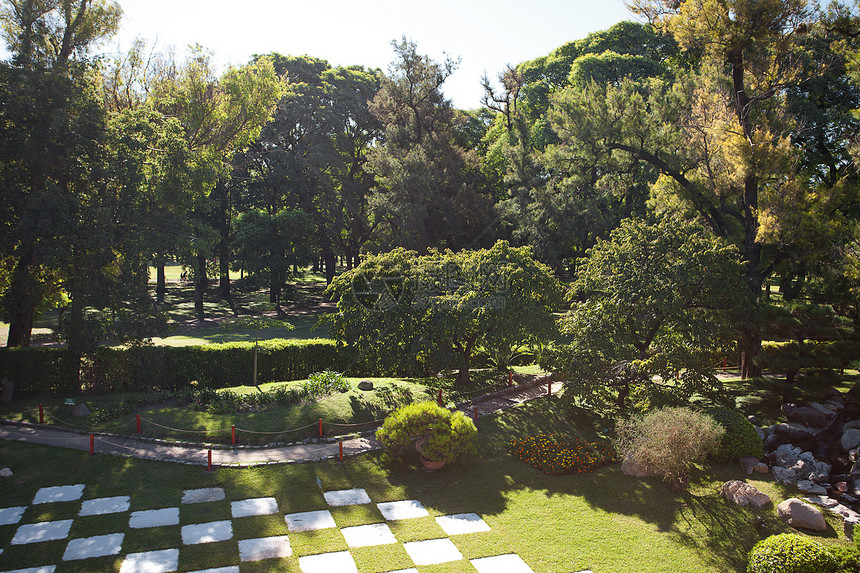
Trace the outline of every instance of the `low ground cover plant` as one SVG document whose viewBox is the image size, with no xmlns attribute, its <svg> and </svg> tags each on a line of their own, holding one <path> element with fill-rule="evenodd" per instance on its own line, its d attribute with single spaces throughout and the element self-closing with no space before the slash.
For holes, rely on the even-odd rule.
<svg viewBox="0 0 860 573">
<path fill-rule="evenodd" d="M 519 459 L 545 473 L 555 475 L 590 472 L 602 466 L 617 462 L 617 454 L 609 441 L 600 441 L 588 443 L 576 438 L 565 438 L 555 434 L 539 434 L 510 442 L 509 451 L 515 458 Z"/>
</svg>

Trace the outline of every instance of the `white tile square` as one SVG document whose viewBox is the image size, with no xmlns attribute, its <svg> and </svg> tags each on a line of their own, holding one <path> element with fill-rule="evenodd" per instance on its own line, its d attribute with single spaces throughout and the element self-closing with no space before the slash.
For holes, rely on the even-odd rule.
<svg viewBox="0 0 860 573">
<path fill-rule="evenodd" d="M 26 507 L 12 507 L 10 508 L 4 508 L 0 509 L 0 526 L 5 525 L 9 525 L 18 523 L 26 510 Z"/>
<path fill-rule="evenodd" d="M 221 567 L 195 571 L 190 573 L 240 573 L 239 566 L 227 566 L 225 567 Z"/>
<path fill-rule="evenodd" d="M 274 537 L 239 540 L 238 544 L 239 548 L 240 559 L 242 562 L 257 561 L 265 559 L 278 558 L 283 558 L 292 556 L 292 552 L 288 536 L 277 536 Z"/>
<path fill-rule="evenodd" d="M 168 549 L 155 551 L 138 553 L 133 553 L 126 556 L 122 563 L 119 573 L 166 573 L 177 571 L 178 565 L 179 549 Z"/>
<path fill-rule="evenodd" d="M 5 573 L 54 573 L 56 566 L 54 565 L 46 565 L 48 566 L 35 567 L 15 570 L 13 571 L 8 571 Z"/>
<path fill-rule="evenodd" d="M 60 486 L 42 488 L 38 490 L 32 504 L 38 504 L 67 501 L 77 501 L 82 497 L 85 485 L 79 483 L 78 485 Z"/>
<path fill-rule="evenodd" d="M 395 571 L 385 572 L 386 573 L 419 573 L 418 569 L 412 568 L 408 568 L 410 569 L 404 569 Z"/>
<path fill-rule="evenodd" d="M 91 516 L 125 512 L 129 510 L 130 504 L 130 496 L 118 496 L 116 497 L 92 499 L 84 501 L 79 516 Z"/>
<path fill-rule="evenodd" d="M 415 500 L 406 500 L 402 501 L 379 503 L 377 506 L 386 520 L 399 520 L 425 517 L 429 515 L 427 511 L 419 501 Z"/>
<path fill-rule="evenodd" d="M 222 541 L 232 539 L 233 535 L 231 520 L 220 521 L 188 525 L 181 527 L 181 536 L 184 545 L 189 545 Z"/>
<path fill-rule="evenodd" d="M 479 573 L 533 573 L 533 571 L 516 553 L 476 559 L 471 560 L 472 565 L 476 568 Z"/>
<path fill-rule="evenodd" d="M 372 503 L 365 490 L 360 488 L 354 489 L 324 492 L 324 497 L 327 503 L 331 506 L 337 506 L 360 505 Z"/>
<path fill-rule="evenodd" d="M 437 564 L 461 560 L 464 559 L 462 555 L 450 539 L 436 539 L 432 540 L 404 543 L 404 548 L 410 557 L 417 566 Z"/>
<path fill-rule="evenodd" d="M 231 510 L 233 518 L 264 515 L 269 515 L 278 513 L 278 507 L 275 498 L 263 498 L 249 499 L 241 501 L 235 501 L 231 503 Z"/>
<path fill-rule="evenodd" d="M 129 520 L 129 527 L 132 529 L 141 529 L 154 527 L 178 525 L 180 521 L 179 512 L 179 508 L 167 508 L 137 511 L 132 513 Z"/>
<path fill-rule="evenodd" d="M 349 547 L 361 547 L 383 545 L 396 543 L 396 539 L 387 524 L 383 523 L 379 524 L 374 524 L 342 528 L 341 531 Z"/>
<path fill-rule="evenodd" d="M 103 535 L 86 538 L 72 539 L 67 546 L 63 558 L 64 561 L 76 560 L 120 554 L 122 544 L 124 537 L 124 533 L 114 533 L 116 534 Z"/>
<path fill-rule="evenodd" d="M 73 520 L 60 520 L 62 521 L 44 522 L 22 525 L 17 531 L 10 544 L 17 545 L 64 539 L 68 537 Z"/>
<path fill-rule="evenodd" d="M 226 497 L 224 489 L 219 487 L 215 487 L 213 488 L 205 488 L 186 490 L 183 491 L 182 504 L 189 504 L 211 502 L 224 500 Z"/>
<path fill-rule="evenodd" d="M 490 527 L 485 523 L 481 517 L 474 513 L 461 514 L 437 517 L 436 520 L 439 525 L 448 536 L 491 531 Z"/>
<path fill-rule="evenodd" d="M 285 515 L 285 519 L 289 532 L 295 532 L 310 531 L 337 527 L 337 526 L 331 514 L 328 510 L 315 511 L 290 514 Z"/>
<path fill-rule="evenodd" d="M 299 564 L 303 573 L 357 573 L 357 569 L 354 561 L 351 555 L 347 550 L 342 552 L 327 553 L 303 557 L 299 557 Z"/>
</svg>

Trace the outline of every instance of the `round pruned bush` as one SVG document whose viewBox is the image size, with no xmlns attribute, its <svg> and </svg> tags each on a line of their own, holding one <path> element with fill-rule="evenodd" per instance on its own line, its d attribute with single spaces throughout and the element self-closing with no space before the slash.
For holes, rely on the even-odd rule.
<svg viewBox="0 0 860 573">
<path fill-rule="evenodd" d="M 386 454 L 389 458 L 401 456 L 409 446 L 414 446 L 427 460 L 453 462 L 466 453 L 474 453 L 477 430 L 473 422 L 460 411 L 450 411 L 433 402 L 420 402 L 406 405 L 390 413 L 376 433 L 376 438 L 384 445 Z"/>
<path fill-rule="evenodd" d="M 650 474 L 662 476 L 665 481 L 671 481 L 674 488 L 681 489 L 686 482 L 689 470 L 694 462 L 714 453 L 719 448 L 721 439 L 725 431 L 714 419 L 704 413 L 681 407 L 655 409 L 641 416 L 635 416 L 619 424 L 617 428 L 616 447 L 621 459 L 638 467 Z"/>
<path fill-rule="evenodd" d="M 747 569 L 747 573 L 836 573 L 837 563 L 828 550 L 815 540 L 795 534 L 780 534 L 771 536 L 756 544 L 750 552 Z"/>
<path fill-rule="evenodd" d="M 727 408 L 717 407 L 706 410 L 707 414 L 715 420 L 725 431 L 717 451 L 714 456 L 717 460 L 726 462 L 748 456 L 762 458 L 764 454 L 762 441 L 751 422 L 740 412 Z"/>
</svg>

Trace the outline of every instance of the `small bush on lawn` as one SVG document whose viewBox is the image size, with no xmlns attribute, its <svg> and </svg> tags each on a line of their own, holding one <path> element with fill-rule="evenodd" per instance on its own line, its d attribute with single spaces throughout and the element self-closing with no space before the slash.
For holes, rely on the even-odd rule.
<svg viewBox="0 0 860 573">
<path fill-rule="evenodd" d="M 706 410 L 707 414 L 723 427 L 725 433 L 721 439 L 720 446 L 714 456 L 717 460 L 725 462 L 749 456 L 760 458 L 764 456 L 763 443 L 754 427 L 745 416 L 738 412 L 727 408 L 718 407 Z"/>
<path fill-rule="evenodd" d="M 860 573 L 860 551 L 855 544 L 851 546 L 838 546 L 830 547 L 829 550 L 836 563 L 836 573 Z"/>
<path fill-rule="evenodd" d="M 303 388 L 308 398 L 314 399 L 327 396 L 335 392 L 347 392 L 350 388 L 349 383 L 346 381 L 341 373 L 326 370 L 326 371 L 315 373 L 309 376 L 308 382 L 304 383 Z"/>
<path fill-rule="evenodd" d="M 771 536 L 757 543 L 750 552 L 747 573 L 836 573 L 837 564 L 834 558 L 821 544 L 814 540 L 794 534 L 781 534 Z"/>
<path fill-rule="evenodd" d="M 671 481 L 674 489 L 681 489 L 686 482 L 688 471 L 694 462 L 716 452 L 720 446 L 720 442 L 725 431 L 715 420 L 706 414 L 686 408 L 661 408 L 640 416 L 635 416 L 619 424 L 617 428 L 616 448 L 621 458 L 649 472 L 662 476 L 664 480 Z"/>
<path fill-rule="evenodd" d="M 590 472 L 604 465 L 617 462 L 617 456 L 611 444 L 606 441 L 587 443 L 575 438 L 567 440 L 555 434 L 539 434 L 535 436 L 511 441 L 508 451 L 515 457 L 545 473 L 555 475 Z"/>
<path fill-rule="evenodd" d="M 408 447 L 414 446 L 427 460 L 453 462 L 466 453 L 474 453 L 477 430 L 473 422 L 460 411 L 450 411 L 433 402 L 422 402 L 404 406 L 390 413 L 376 433 L 376 438 L 385 446 L 385 454 L 389 460 L 403 454 Z"/>
</svg>

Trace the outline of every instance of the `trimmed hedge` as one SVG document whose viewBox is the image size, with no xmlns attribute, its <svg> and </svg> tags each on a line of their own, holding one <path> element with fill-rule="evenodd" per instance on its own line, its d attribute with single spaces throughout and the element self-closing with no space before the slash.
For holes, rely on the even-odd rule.
<svg viewBox="0 0 860 573">
<path fill-rule="evenodd" d="M 838 564 L 825 547 L 815 540 L 794 534 L 780 534 L 771 536 L 757 543 L 750 552 L 747 573 L 835 573 Z"/>
<path fill-rule="evenodd" d="M 126 392 L 181 388 L 194 379 L 202 387 L 221 388 L 252 383 L 254 342 L 232 342 L 189 347 L 145 346 L 125 348 L 102 348 L 84 357 L 81 370 L 81 388 L 64 382 L 61 375 L 61 364 L 67 353 L 65 349 L 17 348 L 0 348 L 0 375 L 15 381 L 17 391 L 28 394 L 45 395 L 76 392 L 81 390 L 95 392 Z M 316 372 L 331 370 L 358 375 L 365 375 L 356 367 L 352 352 L 328 339 L 298 340 L 274 339 L 259 342 L 257 383 L 303 379 Z"/>
<path fill-rule="evenodd" d="M 719 449 L 714 455 L 717 460 L 725 462 L 749 456 L 760 458 L 764 457 L 763 443 L 751 422 L 741 413 L 727 408 L 717 407 L 704 410 L 706 413 L 725 429 Z"/>
</svg>

